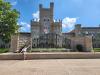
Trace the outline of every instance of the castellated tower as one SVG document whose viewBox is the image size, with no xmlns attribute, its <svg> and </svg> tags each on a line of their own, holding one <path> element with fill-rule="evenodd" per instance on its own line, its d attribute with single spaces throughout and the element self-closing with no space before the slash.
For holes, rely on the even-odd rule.
<svg viewBox="0 0 100 75">
<path fill-rule="evenodd" d="M 54 15 L 53 16 L 54 12 L 54 4 L 52 1 L 50 4 L 50 8 L 43 8 L 43 7 L 40 3 L 39 7 L 40 15 L 40 30 L 41 34 L 49 33 L 57 31 L 56 32 L 57 34 L 60 30 L 61 32 L 61 20 L 59 20 L 59 21 L 54 23 L 53 17 Z M 58 30 L 59 30 L 59 31 L 58 32 Z"/>
<path fill-rule="evenodd" d="M 41 3 L 39 6 L 39 21 L 35 20 L 32 20 L 31 23 L 31 35 L 33 39 L 33 46 L 36 47 L 41 43 L 41 39 L 40 41 L 41 35 L 43 38 L 47 36 L 48 37 L 49 35 L 49 38 L 53 38 L 49 40 L 53 40 L 56 34 L 57 35 L 61 35 L 62 27 L 62 21 L 60 20 L 56 20 L 55 23 L 53 19 L 54 13 L 54 4 L 52 1 L 50 4 L 50 8 L 43 8 L 43 6 Z M 57 45 L 57 39 L 58 41 L 62 39 L 58 38 L 57 37 L 56 43 Z M 48 40 L 45 42 L 47 43 L 50 41 Z M 50 42 L 54 44 L 56 42 Z"/>
</svg>

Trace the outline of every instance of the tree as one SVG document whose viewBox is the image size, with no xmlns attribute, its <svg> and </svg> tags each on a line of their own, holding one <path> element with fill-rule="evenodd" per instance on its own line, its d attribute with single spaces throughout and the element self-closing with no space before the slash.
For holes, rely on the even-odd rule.
<svg viewBox="0 0 100 75">
<path fill-rule="evenodd" d="M 9 42 L 12 34 L 14 34 L 17 30 L 18 32 L 18 27 L 17 22 L 19 17 L 19 13 L 16 9 L 12 9 L 12 5 L 8 2 L 4 2 L 3 0 L 0 0 L 0 39 L 1 39 L 5 42 Z"/>
</svg>

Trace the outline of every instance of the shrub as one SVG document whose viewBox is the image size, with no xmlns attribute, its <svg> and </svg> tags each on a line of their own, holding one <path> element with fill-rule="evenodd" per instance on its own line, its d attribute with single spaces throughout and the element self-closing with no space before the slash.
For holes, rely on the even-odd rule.
<svg viewBox="0 0 100 75">
<path fill-rule="evenodd" d="M 80 52 L 83 52 L 83 46 L 81 44 L 77 44 L 79 45 L 76 45 L 76 49 Z"/>
</svg>

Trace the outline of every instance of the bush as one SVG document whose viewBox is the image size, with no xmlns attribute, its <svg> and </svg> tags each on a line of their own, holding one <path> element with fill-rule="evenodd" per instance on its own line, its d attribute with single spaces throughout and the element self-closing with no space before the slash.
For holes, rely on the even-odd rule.
<svg viewBox="0 0 100 75">
<path fill-rule="evenodd" d="M 81 44 L 77 44 L 79 45 L 76 45 L 76 49 L 80 52 L 83 52 L 83 46 Z"/>
</svg>

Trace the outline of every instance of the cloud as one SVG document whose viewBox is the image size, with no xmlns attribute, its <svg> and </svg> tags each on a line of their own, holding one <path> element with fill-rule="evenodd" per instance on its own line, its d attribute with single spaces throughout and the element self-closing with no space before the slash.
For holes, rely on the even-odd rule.
<svg viewBox="0 0 100 75">
<path fill-rule="evenodd" d="M 71 18 L 67 17 L 62 20 L 62 25 L 64 28 L 69 27 L 70 28 L 74 26 L 78 18 Z"/>
<path fill-rule="evenodd" d="M 72 30 L 73 29 L 76 22 L 78 18 L 73 18 L 65 17 L 62 21 L 62 28 L 65 29 Z"/>
<path fill-rule="evenodd" d="M 23 27 L 27 27 L 30 28 L 30 24 L 29 24 L 25 22 L 20 22 L 20 23 Z"/>
<path fill-rule="evenodd" d="M 25 32 L 27 30 L 23 27 L 22 26 L 19 30 L 19 32 Z"/>
<path fill-rule="evenodd" d="M 17 1 L 13 2 L 11 2 L 11 5 L 15 6 L 17 3 Z"/>
<path fill-rule="evenodd" d="M 21 32 L 26 32 L 30 31 L 30 26 L 31 28 L 30 24 L 29 24 L 25 22 L 21 22 L 18 24 L 22 26 L 21 27 L 19 30 Z"/>
<path fill-rule="evenodd" d="M 28 23 L 27 27 L 30 28 L 31 27 Z"/>
<path fill-rule="evenodd" d="M 39 19 L 39 11 L 36 12 L 32 14 L 33 16 L 33 18 L 38 19 Z"/>
</svg>

